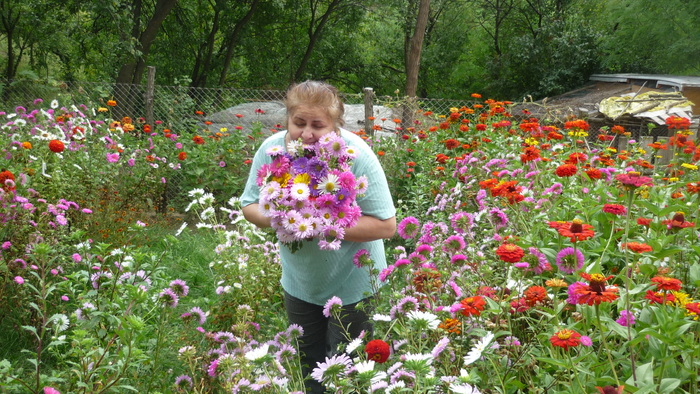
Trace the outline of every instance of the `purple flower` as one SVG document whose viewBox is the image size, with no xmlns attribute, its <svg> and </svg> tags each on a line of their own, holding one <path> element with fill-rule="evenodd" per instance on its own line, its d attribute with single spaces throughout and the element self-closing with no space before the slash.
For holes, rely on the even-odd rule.
<svg viewBox="0 0 700 394">
<path fill-rule="evenodd" d="M 179 389 L 181 390 L 185 390 L 189 389 L 193 387 L 193 382 L 191 378 L 187 375 L 181 375 L 176 378 L 175 382 L 175 386 Z"/>
<path fill-rule="evenodd" d="M 23 278 L 20 276 L 15 276 L 14 279 L 15 282 L 20 285 L 24 284 L 24 278 Z"/>
<path fill-rule="evenodd" d="M 333 356 L 329 358 L 327 356 L 325 362 L 318 363 L 318 367 L 313 370 L 311 377 L 317 381 L 322 382 L 327 379 L 329 380 L 337 376 L 343 376 L 349 369 L 352 364 L 352 361 L 348 355 L 344 353 Z M 326 376 L 326 372 L 330 370 L 334 372 L 335 376 Z"/>
<path fill-rule="evenodd" d="M 489 212 L 490 218 L 492 219 L 492 223 L 495 225 L 495 229 L 498 230 L 504 227 L 506 227 L 509 222 L 509 220 L 505 212 L 498 208 L 494 206 Z"/>
<path fill-rule="evenodd" d="M 579 250 L 572 247 L 568 247 L 563 249 L 557 254 L 556 259 L 556 265 L 558 266 L 559 270 L 567 274 L 571 274 L 579 270 L 583 267 L 584 263 L 584 257 L 583 253 Z"/>
<path fill-rule="evenodd" d="M 620 313 L 620 317 L 615 321 L 619 324 L 626 327 L 631 326 L 635 324 L 635 317 L 633 313 L 627 310 L 621 310 Z"/>
<path fill-rule="evenodd" d="M 183 297 L 188 295 L 189 290 L 189 286 L 186 285 L 186 282 L 180 279 L 176 279 L 172 281 L 171 282 L 169 286 L 171 290 L 172 289 L 178 297 Z"/>
<path fill-rule="evenodd" d="M 177 306 L 179 299 L 176 293 L 170 288 L 165 288 L 159 295 L 159 300 L 161 301 L 167 306 L 174 308 Z"/>
<path fill-rule="evenodd" d="M 2 247 L 3 250 L 8 250 L 11 246 L 12 245 L 10 241 L 6 241 L 4 242 L 3 242 L 1 247 Z"/>
<path fill-rule="evenodd" d="M 443 337 L 436 345 L 432 350 L 431 353 L 433 359 L 437 359 L 441 353 L 445 350 L 450 341 L 448 337 Z"/>
<path fill-rule="evenodd" d="M 120 156 L 118 152 L 116 153 L 108 153 L 106 154 L 106 158 L 107 162 L 111 163 L 115 163 L 119 161 Z"/>
<path fill-rule="evenodd" d="M 43 393 L 46 394 L 60 394 L 60 392 L 56 389 L 52 387 L 47 386 L 43 388 Z"/>
<path fill-rule="evenodd" d="M 330 318 L 331 316 L 332 311 L 339 309 L 342 307 L 342 300 L 336 296 L 333 296 L 328 300 L 324 306 L 323 310 L 323 314 L 326 318 Z"/>
</svg>

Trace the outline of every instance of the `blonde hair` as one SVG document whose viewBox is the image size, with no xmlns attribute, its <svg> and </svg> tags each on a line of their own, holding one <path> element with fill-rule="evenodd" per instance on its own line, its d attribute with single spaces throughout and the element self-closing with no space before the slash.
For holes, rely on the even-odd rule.
<svg viewBox="0 0 700 394">
<path fill-rule="evenodd" d="M 344 105 L 340 97 L 338 90 L 333 86 L 324 82 L 308 80 L 304 82 L 292 85 L 287 92 L 286 98 L 284 102 L 287 110 L 288 118 L 293 115 L 298 108 L 303 105 L 323 108 L 327 113 L 334 123 L 336 127 L 340 127 L 344 125 Z"/>
</svg>

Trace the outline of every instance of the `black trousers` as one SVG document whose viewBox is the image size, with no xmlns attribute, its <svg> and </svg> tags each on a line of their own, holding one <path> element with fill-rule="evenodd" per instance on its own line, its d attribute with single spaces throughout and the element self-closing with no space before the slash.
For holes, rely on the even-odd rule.
<svg viewBox="0 0 700 394">
<path fill-rule="evenodd" d="M 357 304 L 343 305 L 339 320 L 333 317 L 327 319 L 323 314 L 323 306 L 309 303 L 292 296 L 285 292 L 285 306 L 288 318 L 290 324 L 297 324 L 303 328 L 304 333 L 299 339 L 299 349 L 303 373 L 305 377 L 306 392 L 313 393 L 325 393 L 323 385 L 309 376 L 319 362 L 324 362 L 326 358 L 336 353 L 339 344 L 346 343 L 355 338 L 357 338 L 364 329 L 366 338 L 371 338 L 372 332 L 372 325 L 367 314 L 368 299 L 362 300 L 365 307 L 362 311 L 356 308 Z"/>
</svg>

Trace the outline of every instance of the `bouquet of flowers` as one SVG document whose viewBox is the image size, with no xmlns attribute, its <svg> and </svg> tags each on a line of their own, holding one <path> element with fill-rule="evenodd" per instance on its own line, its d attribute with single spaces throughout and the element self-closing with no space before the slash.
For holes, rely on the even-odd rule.
<svg viewBox="0 0 700 394">
<path fill-rule="evenodd" d="M 257 184 L 260 188 L 260 209 L 264 215 L 271 218 L 271 224 L 281 242 L 286 244 L 294 252 L 300 248 L 303 242 L 318 238 L 319 248 L 323 250 L 339 250 L 346 228 L 354 226 L 361 215 L 361 210 L 355 200 L 367 191 L 368 183 L 366 176 L 356 177 L 350 170 L 353 161 L 357 156 L 357 150 L 349 145 L 336 133 L 330 133 L 325 135 L 312 145 L 306 145 L 299 141 L 293 141 L 288 144 L 286 151 L 279 145 L 268 148 L 266 154 L 272 157 L 272 162 L 261 167 L 257 174 Z"/>
</svg>

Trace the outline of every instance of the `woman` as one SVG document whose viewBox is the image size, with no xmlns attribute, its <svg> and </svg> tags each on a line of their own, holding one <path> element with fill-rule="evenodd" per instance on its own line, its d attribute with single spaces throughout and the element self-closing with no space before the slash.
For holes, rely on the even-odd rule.
<svg viewBox="0 0 700 394">
<path fill-rule="evenodd" d="M 369 252 L 376 269 L 380 270 L 386 267 L 383 239 L 392 237 L 396 230 L 395 209 L 382 167 L 370 147 L 358 136 L 341 128 L 343 124 L 344 106 L 336 88 L 323 82 L 307 81 L 293 86 L 288 90 L 285 102 L 287 113 L 287 131 L 274 134 L 265 140 L 256 152 L 249 177 L 241 201 L 245 218 L 260 228 L 271 227 L 271 220 L 259 210 L 259 189 L 256 183 L 258 169 L 264 164 L 271 162 L 271 157 L 265 153 L 268 148 L 277 145 L 286 147 L 290 142 L 300 140 L 305 144 L 313 144 L 328 133 L 338 133 L 345 141 L 347 145 L 355 147 L 359 153 L 352 166 L 352 172 L 357 177 L 363 175 L 368 178 L 368 188 L 365 194 L 356 200 L 363 213 L 355 226 L 347 228 L 339 250 L 321 250 L 315 241 L 304 242 L 301 248 L 293 252 L 284 245 L 280 245 L 282 272 L 281 282 L 285 297 L 285 307 L 290 324 L 300 324 L 304 332 L 300 339 L 300 352 L 304 372 L 307 377 L 318 362 L 322 362 L 337 349 L 338 344 L 357 337 L 363 330 L 371 335 L 372 326 L 366 312 L 355 308 L 358 303 L 367 300 L 376 289 L 376 278 L 372 278 L 366 268 L 358 268 L 353 263 L 354 254 L 363 249 Z M 324 316 L 323 309 L 326 302 L 334 296 L 344 301 L 340 321 Z M 308 392 L 323 392 L 322 384 L 311 380 L 306 382 Z"/>
</svg>

